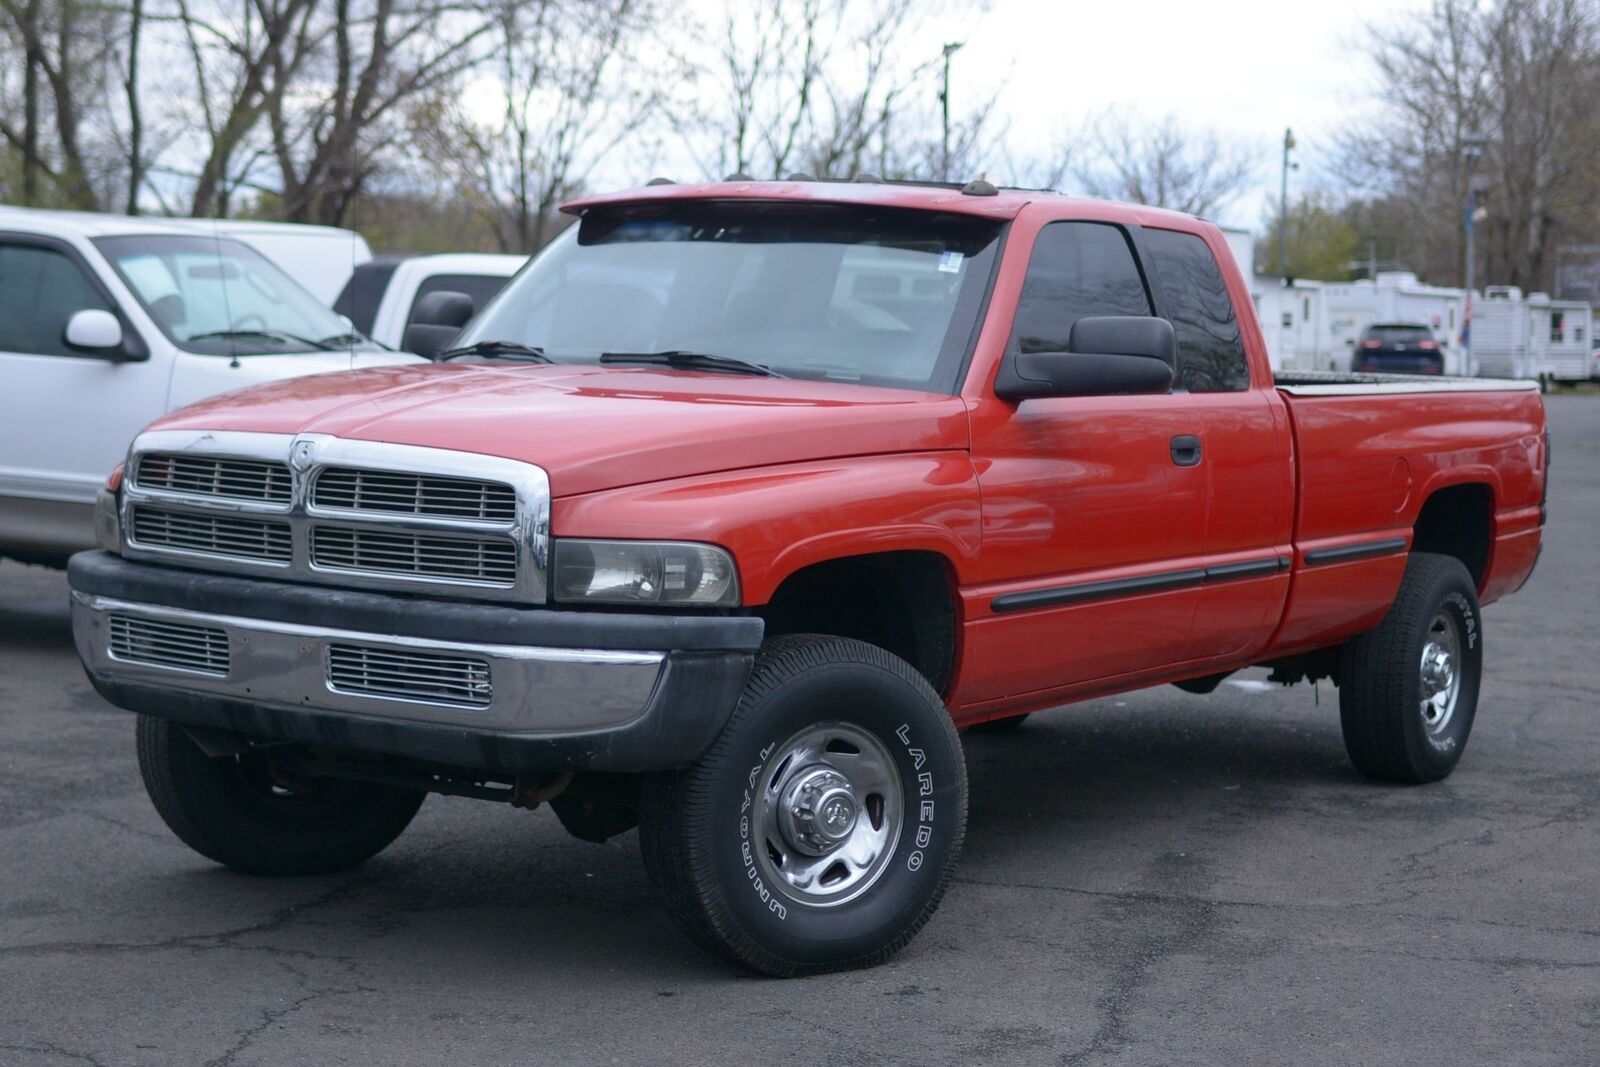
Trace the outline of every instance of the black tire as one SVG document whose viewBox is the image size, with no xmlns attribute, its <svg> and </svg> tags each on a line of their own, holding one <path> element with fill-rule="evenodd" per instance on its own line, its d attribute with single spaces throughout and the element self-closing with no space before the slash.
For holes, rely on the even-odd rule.
<svg viewBox="0 0 1600 1067">
<path fill-rule="evenodd" d="M 1481 681 L 1483 629 L 1474 583 L 1464 565 L 1454 557 L 1416 551 L 1411 555 L 1398 593 L 1385 619 L 1375 630 L 1351 640 L 1343 650 L 1340 706 L 1343 735 L 1350 759 L 1363 774 L 1380 782 L 1423 783 L 1444 779 L 1462 757 L 1472 727 Z M 1448 717 L 1424 707 L 1423 655 L 1440 625 L 1454 625 L 1455 652 L 1451 673 L 1460 676 Z"/>
<path fill-rule="evenodd" d="M 646 788 L 640 843 L 648 871 L 674 921 L 699 945 L 765 974 L 785 977 L 867 966 L 883 961 L 907 944 L 931 917 L 946 889 L 965 835 L 966 777 L 960 742 L 945 706 L 926 681 L 904 661 L 881 649 L 852 639 L 807 635 L 777 638 L 764 648 L 729 723 L 705 756 L 687 770 L 654 776 Z M 890 845 L 888 828 L 875 867 L 843 876 L 863 879 L 836 902 L 818 903 L 773 874 L 778 853 L 761 824 L 764 810 L 794 810 L 786 805 L 762 806 L 802 778 L 802 766 L 824 766 L 791 753 L 800 738 L 852 730 L 864 749 L 876 745 L 894 771 L 880 780 L 879 793 L 861 797 L 852 827 L 868 828 L 875 794 L 884 828 L 895 824 L 893 805 L 904 815 Z M 823 759 L 841 743 L 829 740 L 820 750 Z M 814 881 L 821 893 L 830 873 L 825 869 Z"/>
<path fill-rule="evenodd" d="M 1030 717 L 1029 712 L 1024 714 L 989 720 L 967 728 L 967 732 L 994 735 L 1006 735 L 1014 733 L 1021 728 L 1025 721 Z"/>
<path fill-rule="evenodd" d="M 264 751 L 256 750 L 241 756 L 209 757 L 180 725 L 168 721 L 141 714 L 137 726 L 138 761 L 146 789 L 158 813 L 177 837 L 202 856 L 240 871 L 271 877 L 330 873 L 355 866 L 387 847 L 409 824 L 427 794 L 376 784 L 320 779 L 291 793 L 275 786 L 268 777 Z"/>
</svg>

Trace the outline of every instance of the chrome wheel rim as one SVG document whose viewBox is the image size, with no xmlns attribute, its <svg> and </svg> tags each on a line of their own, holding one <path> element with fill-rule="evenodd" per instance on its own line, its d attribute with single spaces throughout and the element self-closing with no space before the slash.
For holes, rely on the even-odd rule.
<svg viewBox="0 0 1600 1067">
<path fill-rule="evenodd" d="M 777 747 L 758 782 L 757 821 L 761 837 L 752 846 L 767 883 L 796 902 L 816 906 L 840 905 L 864 893 L 881 876 L 899 840 L 904 810 L 900 772 L 888 748 L 871 733 L 845 723 L 824 723 L 808 727 Z"/>
<path fill-rule="evenodd" d="M 1426 633 L 1420 660 L 1420 712 L 1426 732 L 1431 737 L 1437 737 L 1449 728 L 1456 709 L 1461 681 L 1461 650 L 1460 629 L 1453 614 L 1442 609 L 1433 618 Z"/>
</svg>

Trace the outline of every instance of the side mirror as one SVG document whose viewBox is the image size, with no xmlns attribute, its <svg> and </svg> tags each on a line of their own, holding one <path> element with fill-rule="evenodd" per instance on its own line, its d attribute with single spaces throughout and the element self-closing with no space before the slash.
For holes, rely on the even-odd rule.
<svg viewBox="0 0 1600 1067">
<path fill-rule="evenodd" d="M 998 397 L 1018 401 L 1030 398 L 1165 393 L 1171 390 L 1176 368 L 1176 338 L 1170 321 L 1152 317 L 1098 316 L 1080 319 L 1074 324 L 1068 340 L 1068 351 L 1017 353 L 1003 365 L 995 386 Z"/>
<path fill-rule="evenodd" d="M 449 346 L 465 324 L 472 318 L 475 309 L 473 300 L 469 295 L 456 291 L 440 290 L 428 294 L 418 300 L 402 339 L 402 349 L 430 359 Z"/>
<path fill-rule="evenodd" d="M 85 309 L 75 312 L 69 319 L 64 330 L 64 340 L 68 346 L 96 354 L 115 358 L 121 354 L 124 337 L 121 323 L 113 313 L 101 309 Z"/>
</svg>

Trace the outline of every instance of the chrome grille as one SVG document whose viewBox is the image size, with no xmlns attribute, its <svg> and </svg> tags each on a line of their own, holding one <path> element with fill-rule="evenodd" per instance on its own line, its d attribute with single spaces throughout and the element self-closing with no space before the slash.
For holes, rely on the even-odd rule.
<svg viewBox="0 0 1600 1067">
<path fill-rule="evenodd" d="M 122 660 L 226 677 L 229 670 L 229 647 L 226 633 L 218 628 L 155 620 L 122 614 L 113 614 L 108 617 L 109 649 L 112 656 Z"/>
<path fill-rule="evenodd" d="M 339 692 L 404 699 L 428 703 L 487 708 L 492 702 L 493 692 L 489 662 L 481 659 L 409 650 L 384 649 L 344 644 L 332 644 L 328 646 L 327 679 L 330 688 Z"/>
<path fill-rule="evenodd" d="M 515 583 L 517 572 L 516 547 L 510 540 L 382 531 L 348 527 L 319 525 L 313 528 L 311 540 L 311 560 L 316 567 L 345 571 L 406 575 L 430 579 L 510 586 Z"/>
<path fill-rule="evenodd" d="M 135 544 L 209 555 L 288 563 L 293 555 L 291 530 L 287 522 L 171 510 L 144 505 L 133 506 L 129 537 Z"/>
<path fill-rule="evenodd" d="M 316 507 L 509 523 L 516 518 L 516 500 L 514 490 L 509 486 L 493 482 L 351 468 L 332 467 L 324 470 L 317 476 L 312 493 L 312 504 Z"/>
<path fill-rule="evenodd" d="M 547 473 L 536 464 L 494 456 L 413 445 L 346 439 L 322 433 L 289 434 L 222 430 L 149 430 L 135 438 L 118 505 L 124 552 L 130 559 L 179 560 L 187 567 L 344 587 L 435 592 L 484 600 L 534 604 L 545 603 L 550 541 L 550 487 Z"/>
<path fill-rule="evenodd" d="M 142 488 L 196 495 L 287 504 L 291 498 L 291 477 L 287 464 L 244 459 L 153 453 L 140 456 L 134 481 Z"/>
</svg>

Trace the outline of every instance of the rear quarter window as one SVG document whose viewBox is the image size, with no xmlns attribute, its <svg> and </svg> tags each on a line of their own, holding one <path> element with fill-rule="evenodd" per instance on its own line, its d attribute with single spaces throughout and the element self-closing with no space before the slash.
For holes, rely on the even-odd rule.
<svg viewBox="0 0 1600 1067">
<path fill-rule="evenodd" d="M 1174 328 L 1178 349 L 1178 381 L 1190 393 L 1242 391 L 1249 388 L 1250 377 L 1239 326 L 1221 270 L 1208 245 L 1196 235 L 1173 231 L 1146 229 L 1145 240 L 1166 305 L 1165 310 Z"/>
</svg>

